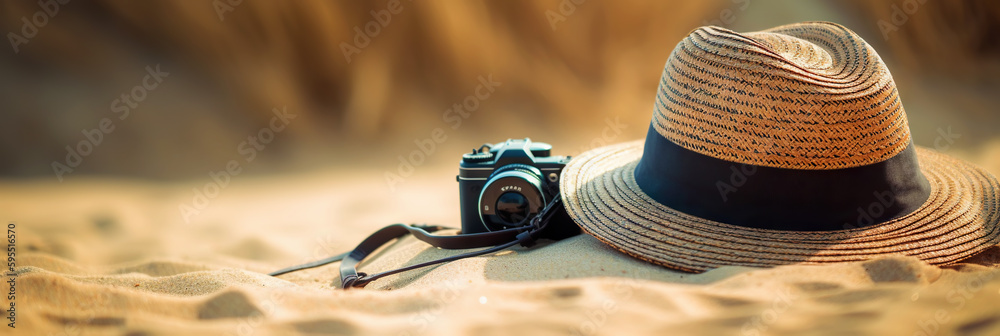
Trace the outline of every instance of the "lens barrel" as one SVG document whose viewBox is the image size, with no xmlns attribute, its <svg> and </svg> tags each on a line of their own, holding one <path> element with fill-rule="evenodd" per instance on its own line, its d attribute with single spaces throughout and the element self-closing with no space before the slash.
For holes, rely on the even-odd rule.
<svg viewBox="0 0 1000 336">
<path fill-rule="evenodd" d="M 488 179 L 479 197 L 479 214 L 488 231 L 494 231 L 526 225 L 529 219 L 538 214 L 547 202 L 545 195 L 542 191 L 543 185 L 542 175 L 538 168 L 522 164 L 509 164 L 496 169 Z"/>
</svg>

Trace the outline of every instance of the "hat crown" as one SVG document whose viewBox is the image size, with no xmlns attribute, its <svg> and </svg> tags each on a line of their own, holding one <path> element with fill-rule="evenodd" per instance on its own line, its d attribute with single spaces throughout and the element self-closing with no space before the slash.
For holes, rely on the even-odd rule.
<svg viewBox="0 0 1000 336">
<path fill-rule="evenodd" d="M 703 27 L 695 30 L 679 43 L 667 60 L 658 91 L 652 126 L 662 136 L 686 149 L 716 158 L 740 163 L 779 168 L 821 170 L 862 166 L 884 161 L 903 151 L 910 144 L 910 135 L 905 114 L 889 71 L 872 47 L 851 30 L 833 23 L 816 22 L 783 26 L 759 32 L 740 34 L 721 27 Z"/>
</svg>

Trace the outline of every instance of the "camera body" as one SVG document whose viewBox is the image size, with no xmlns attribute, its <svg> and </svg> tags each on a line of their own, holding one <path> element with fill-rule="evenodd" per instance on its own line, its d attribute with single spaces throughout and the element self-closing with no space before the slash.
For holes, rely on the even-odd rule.
<svg viewBox="0 0 1000 336">
<path fill-rule="evenodd" d="M 502 143 L 484 145 L 470 153 L 464 154 L 461 161 L 457 178 L 459 184 L 462 233 L 475 233 L 488 232 L 526 225 L 558 192 L 562 170 L 571 158 L 567 156 L 551 156 L 552 145 L 526 139 L 509 139 Z"/>
</svg>

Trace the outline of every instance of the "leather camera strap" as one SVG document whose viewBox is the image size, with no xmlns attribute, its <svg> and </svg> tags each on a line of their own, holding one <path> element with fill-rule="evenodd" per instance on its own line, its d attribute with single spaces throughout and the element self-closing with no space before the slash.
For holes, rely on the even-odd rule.
<svg viewBox="0 0 1000 336">
<path fill-rule="evenodd" d="M 305 269 L 313 268 L 340 261 L 341 288 L 363 287 L 372 281 L 386 276 L 433 265 L 498 252 L 518 244 L 529 248 L 538 239 L 541 231 L 546 228 L 561 203 L 561 197 L 557 194 L 536 217 L 531 218 L 528 225 L 493 232 L 452 235 L 435 235 L 431 233 L 450 228 L 441 226 L 394 224 L 385 227 L 370 235 L 351 251 L 324 259 L 275 271 L 268 275 L 275 276 Z M 356 267 L 368 256 L 384 245 L 407 234 L 411 234 L 416 238 L 433 246 L 446 249 L 464 249 L 486 247 L 490 248 L 426 262 L 370 275 L 357 271 Z"/>
</svg>

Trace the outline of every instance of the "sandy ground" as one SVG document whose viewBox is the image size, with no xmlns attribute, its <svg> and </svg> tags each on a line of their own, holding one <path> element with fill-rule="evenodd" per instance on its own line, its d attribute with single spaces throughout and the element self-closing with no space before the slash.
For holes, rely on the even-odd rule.
<svg viewBox="0 0 1000 336">
<path fill-rule="evenodd" d="M 0 124 L 0 172 L 37 180 L 0 180 L 0 220 L 15 226 L 14 275 L 15 329 L 0 325 L 0 335 L 257 335 L 278 334 L 427 335 L 506 334 L 613 335 L 652 334 L 761 335 L 779 334 L 1000 335 L 1000 246 L 953 267 L 941 268 L 903 257 L 821 266 L 791 266 L 768 269 L 725 267 L 701 274 L 680 273 L 634 260 L 585 235 L 377 280 L 363 290 L 339 291 L 335 265 L 271 278 L 266 272 L 343 252 L 383 225 L 401 221 L 458 226 L 458 197 L 454 182 L 456 152 L 483 142 L 523 136 L 553 142 L 560 154 L 576 154 L 590 146 L 644 136 L 661 66 L 678 40 L 697 25 L 735 15 L 731 29 L 749 31 L 803 20 L 830 20 L 849 25 L 874 43 L 891 68 L 906 107 L 915 142 L 978 163 L 1000 176 L 995 49 L 981 18 L 991 18 L 983 6 L 928 1 L 891 39 L 882 37 L 877 25 L 910 1 L 860 2 L 867 11 L 828 1 L 735 1 L 661 3 L 659 10 L 614 2 L 585 4 L 556 31 L 541 15 L 559 2 L 509 2 L 509 6 L 435 1 L 405 12 L 353 63 L 343 61 L 337 43 L 354 37 L 352 27 L 370 22 L 367 3 L 246 2 L 223 21 L 206 2 L 69 4 L 20 54 L 0 53 L 0 101 L 7 103 Z M 104 117 L 114 116 L 107 103 L 133 87 L 146 66 L 161 63 L 172 75 L 84 166 L 60 184 L 49 173 L 48 164 Z M 504 84 L 445 145 L 393 191 L 384 183 L 383 172 L 437 126 L 444 110 L 473 93 L 477 76 L 491 74 Z M 267 124 L 272 108 L 286 105 L 303 116 L 243 175 L 236 176 L 188 217 L 181 212 L 210 181 L 206 168 L 232 156 L 235 143 Z M 376 254 L 361 270 L 378 271 L 459 253 L 405 239 Z M 275 176 L 248 176 L 284 165 L 299 168 L 347 160 L 355 167 Z M 0 12 L 13 31 L 40 9 L 29 0 Z M 101 174 L 195 179 L 180 184 L 87 176 Z M 622 134 L 606 137 L 606 122 L 620 118 L 627 127 Z M 366 146 L 344 141 L 362 135 Z M 955 22 L 955 29 L 938 29 L 941 22 Z M 367 146 L 379 138 L 385 147 Z"/>
<path fill-rule="evenodd" d="M 9 223 L 16 222 L 16 328 L 3 327 L 3 335 L 76 335 L 99 334 L 154 335 L 255 335 L 278 334 L 413 335 L 519 334 L 546 335 L 674 334 L 743 335 L 796 334 L 1000 335 L 1000 246 L 961 264 L 942 269 L 905 256 L 823 266 L 790 266 L 767 269 L 724 267 L 701 274 L 680 273 L 634 260 L 584 235 L 527 249 L 521 248 L 382 279 L 361 290 L 337 290 L 337 267 L 329 266 L 276 277 L 265 276 L 268 271 L 342 252 L 379 227 L 402 219 L 433 223 L 456 223 L 458 198 L 453 187 L 443 188 L 436 182 L 452 173 L 447 167 L 425 167 L 394 192 L 379 184 L 381 172 L 320 172 L 268 177 L 235 176 L 201 212 L 185 220 L 178 207 L 192 202 L 195 190 L 211 180 L 174 184 L 112 179 L 80 178 L 62 183 L 43 181 L 0 181 L 0 212 Z M 461 252 L 430 248 L 414 239 L 404 239 L 388 247 L 360 268 L 364 271 L 378 271 Z"/>
</svg>

